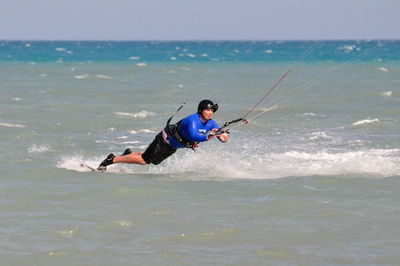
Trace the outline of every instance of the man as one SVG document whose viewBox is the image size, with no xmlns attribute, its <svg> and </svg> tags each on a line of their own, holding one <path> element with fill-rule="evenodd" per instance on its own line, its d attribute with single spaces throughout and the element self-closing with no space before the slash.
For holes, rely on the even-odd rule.
<svg viewBox="0 0 400 266">
<path fill-rule="evenodd" d="M 192 114 L 173 125 L 169 125 L 169 119 L 166 128 L 160 132 L 144 152 L 133 152 L 128 148 L 121 156 L 116 156 L 112 153 L 108 155 L 106 159 L 102 161 L 97 169 L 100 171 L 105 171 L 107 166 L 113 164 L 118 163 L 141 164 L 139 165 L 153 164 L 157 165 L 170 156 L 179 148 L 188 148 L 195 149 L 198 143 L 211 140 L 217 138 L 224 143 L 228 141 L 228 136 L 227 132 L 217 130 L 221 127 L 211 118 L 218 109 L 218 105 L 209 100 L 203 100 L 199 103 L 197 113 Z"/>
</svg>

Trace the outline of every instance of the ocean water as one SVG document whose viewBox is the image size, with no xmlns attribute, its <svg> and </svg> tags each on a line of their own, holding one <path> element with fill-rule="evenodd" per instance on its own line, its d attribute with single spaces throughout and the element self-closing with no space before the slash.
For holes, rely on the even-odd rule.
<svg viewBox="0 0 400 266">
<path fill-rule="evenodd" d="M 1 175 L 0 264 L 5 265 L 336 265 L 347 264 L 370 265 L 398 265 L 400 258 L 400 192 L 400 41 L 345 41 L 305 42 L 264 41 L 252 42 L 62 42 L 0 41 L 0 153 Z M 187 103 L 174 119 L 176 121 L 196 111 L 199 100 L 208 98 L 218 103 L 220 108 L 214 118 L 220 124 L 240 117 L 253 106 L 290 67 L 292 71 L 248 117 L 249 124 L 236 124 L 231 127 L 230 141 L 225 144 L 214 141 L 200 144 L 196 152 L 182 149 L 158 166 L 111 165 L 106 173 L 95 173 L 80 166 L 81 161 L 95 167 L 109 152 L 120 153 L 127 147 L 142 152 L 165 125 L 166 121 L 182 103 Z"/>
</svg>

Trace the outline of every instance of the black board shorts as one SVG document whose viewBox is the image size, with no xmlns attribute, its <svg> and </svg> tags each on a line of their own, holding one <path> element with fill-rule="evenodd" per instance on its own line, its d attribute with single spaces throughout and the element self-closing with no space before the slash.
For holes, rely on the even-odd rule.
<svg viewBox="0 0 400 266">
<path fill-rule="evenodd" d="M 142 155 L 143 160 L 148 164 L 153 163 L 151 164 L 157 165 L 170 156 L 174 153 L 175 153 L 177 149 L 171 146 L 163 139 L 162 132 L 158 133 L 155 138 Z"/>
</svg>

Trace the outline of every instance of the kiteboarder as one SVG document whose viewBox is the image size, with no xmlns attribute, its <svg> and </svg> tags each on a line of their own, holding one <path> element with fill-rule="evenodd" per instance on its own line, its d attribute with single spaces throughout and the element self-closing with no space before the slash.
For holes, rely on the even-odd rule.
<svg viewBox="0 0 400 266">
<path fill-rule="evenodd" d="M 159 133 L 158 133 L 153 141 L 144 152 L 133 152 L 127 148 L 121 156 L 116 156 L 112 153 L 107 156 L 100 164 L 97 170 L 101 171 L 105 171 L 108 165 L 119 163 L 138 164 L 143 165 L 152 164 L 157 165 L 170 156 L 175 153 L 178 148 L 190 148 L 194 150 L 197 147 L 198 143 L 208 141 L 217 138 L 224 143 L 228 141 L 228 131 L 222 130 L 214 120 L 212 119 L 214 114 L 218 109 L 218 104 L 214 104 L 211 100 L 202 100 L 198 105 L 197 113 L 190 115 L 176 123 L 171 125 L 170 122 L 173 116 L 169 119 L 165 128 Z"/>
</svg>

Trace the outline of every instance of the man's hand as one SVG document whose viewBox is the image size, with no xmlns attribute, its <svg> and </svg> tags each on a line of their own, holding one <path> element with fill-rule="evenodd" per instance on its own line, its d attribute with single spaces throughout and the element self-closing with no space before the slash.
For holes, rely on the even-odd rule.
<svg viewBox="0 0 400 266">
<path fill-rule="evenodd" d="M 225 143 L 227 142 L 229 138 L 228 136 L 229 132 L 228 131 L 224 131 L 222 134 L 218 135 L 217 136 L 220 141 Z"/>
<path fill-rule="evenodd" d="M 218 129 L 213 129 L 211 130 L 210 131 L 208 136 L 208 140 L 214 139 L 216 137 L 220 135 L 215 133 L 218 132 Z"/>
<path fill-rule="evenodd" d="M 218 129 L 212 129 L 210 132 L 209 137 L 208 135 L 208 140 L 210 140 L 216 137 L 218 137 L 219 140 L 223 142 L 227 142 L 228 140 L 228 136 L 229 132 L 226 130 L 225 132 L 224 130 L 218 131 Z"/>
</svg>

